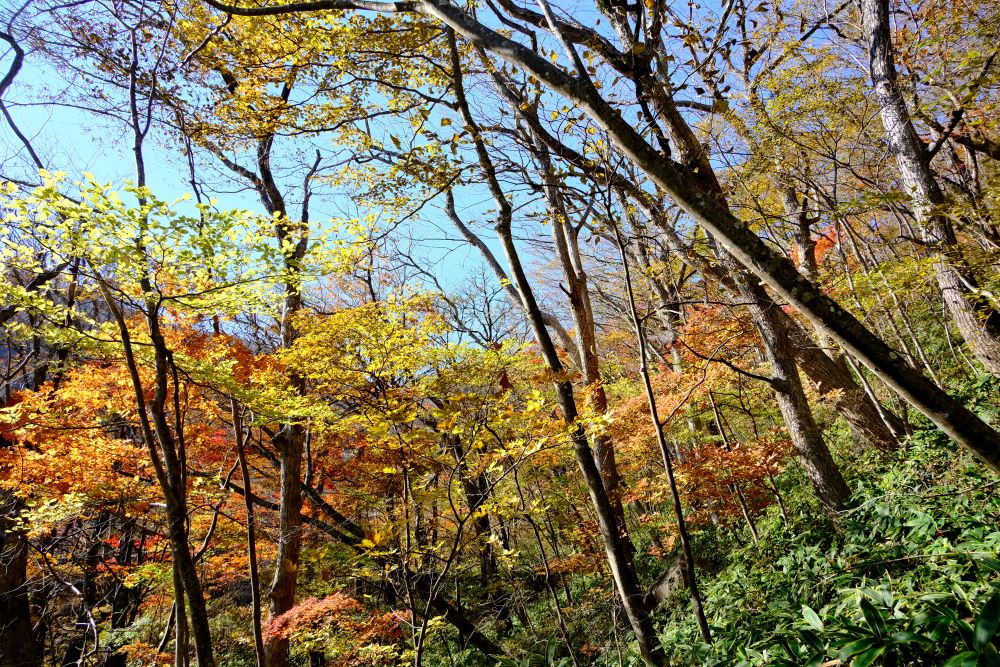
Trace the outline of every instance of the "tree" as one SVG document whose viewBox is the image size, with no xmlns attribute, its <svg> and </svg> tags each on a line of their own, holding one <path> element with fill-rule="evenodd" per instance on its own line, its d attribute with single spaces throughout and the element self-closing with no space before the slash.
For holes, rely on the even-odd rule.
<svg viewBox="0 0 1000 667">
<path fill-rule="evenodd" d="M 934 258 L 935 275 L 943 298 L 962 335 L 969 344 L 974 354 L 987 370 L 995 375 L 1000 373 L 1000 316 L 992 306 L 977 296 L 978 280 L 969 272 L 961 255 L 953 227 L 945 215 L 946 197 L 930 167 L 931 152 L 917 134 L 905 102 L 895 65 L 889 21 L 889 1 L 877 0 L 860 3 L 871 77 L 888 146 L 893 155 L 916 217 L 924 232 L 923 242 Z"/>
<path fill-rule="evenodd" d="M 554 92 L 575 103 L 607 132 L 624 154 L 722 245 L 739 263 L 807 317 L 819 331 L 833 339 L 958 442 L 973 451 L 991 466 L 1000 465 L 1000 436 L 984 422 L 903 361 L 901 357 L 851 315 L 802 276 L 788 260 L 777 255 L 718 202 L 691 185 L 677 164 L 666 159 L 613 109 L 590 79 L 572 43 L 563 35 L 575 73 L 571 74 L 543 59 L 523 45 L 495 31 L 455 6 L 424 1 L 400 4 L 358 3 L 347 0 L 322 0 L 312 3 L 293 3 L 277 7 L 238 7 L 212 1 L 208 4 L 228 13 L 244 16 L 263 16 L 326 10 L 372 10 L 390 13 L 407 12 L 432 17 L 449 26 L 471 43 L 530 73 Z M 553 19 L 544 19 L 557 34 L 563 27 Z"/>
</svg>

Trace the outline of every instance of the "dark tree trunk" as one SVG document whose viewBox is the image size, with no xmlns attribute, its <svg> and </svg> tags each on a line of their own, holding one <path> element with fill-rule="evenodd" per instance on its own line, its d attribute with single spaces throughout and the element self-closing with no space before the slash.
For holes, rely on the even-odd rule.
<svg viewBox="0 0 1000 667">
<path fill-rule="evenodd" d="M 616 228 L 615 235 L 623 267 L 630 314 L 639 350 L 640 374 L 642 378 L 651 420 L 662 459 L 670 490 L 676 525 L 683 555 L 685 578 L 689 589 L 697 623 L 704 641 L 712 644 L 712 637 L 705 613 L 698 585 L 695 564 L 689 536 L 674 472 L 673 461 L 666 440 L 662 423 L 660 419 L 655 395 L 651 382 L 647 364 L 646 339 L 641 319 L 637 310 L 626 248 L 620 233 Z"/>
<path fill-rule="evenodd" d="M 249 580 L 251 589 L 252 623 L 257 667 L 266 667 L 267 663 L 265 647 L 263 639 L 261 594 L 256 542 L 256 514 L 252 499 L 251 480 L 246 456 L 243 424 L 240 409 L 235 399 L 231 399 L 231 414 L 233 421 L 235 443 L 244 491 L 244 506 L 246 515 L 247 552 L 248 558 Z M 247 428 L 247 441 L 251 430 Z"/>
<path fill-rule="evenodd" d="M 30 589 L 27 578 L 28 545 L 23 535 L 10 530 L 12 518 L 20 512 L 20 503 L 8 500 L 0 509 L 0 667 L 40 667 L 41 655 L 33 634 L 30 609 Z"/>
<path fill-rule="evenodd" d="M 766 356 L 771 368 L 772 385 L 778 405 L 793 445 L 823 507 L 829 512 L 834 513 L 842 509 L 851 493 L 830 453 L 816 424 L 802 386 L 791 343 L 777 313 L 780 309 L 768 296 L 762 286 L 737 269 L 733 272 L 741 294 L 747 299 L 751 316 L 762 338 Z"/>
<path fill-rule="evenodd" d="M 600 372 L 600 361 L 597 344 L 597 335 L 587 277 L 579 249 L 578 229 L 572 225 L 548 154 L 541 142 L 532 137 L 548 209 L 554 244 L 565 281 L 577 338 L 578 357 L 586 388 L 586 396 L 591 408 L 598 414 L 607 414 L 609 407 Z M 594 455 L 625 546 L 631 553 L 632 549 L 621 499 L 621 479 L 617 464 L 614 442 L 605 433 L 592 438 Z"/>
<path fill-rule="evenodd" d="M 904 424 L 895 413 L 875 403 L 853 377 L 846 363 L 842 363 L 808 339 L 806 333 L 798 324 L 782 311 L 776 316 L 784 326 L 791 349 L 807 379 L 823 394 L 836 390 L 839 394 L 832 404 L 835 409 L 843 415 L 855 435 L 859 435 L 879 449 L 889 450 L 898 447 L 900 437 L 906 436 Z"/>
</svg>

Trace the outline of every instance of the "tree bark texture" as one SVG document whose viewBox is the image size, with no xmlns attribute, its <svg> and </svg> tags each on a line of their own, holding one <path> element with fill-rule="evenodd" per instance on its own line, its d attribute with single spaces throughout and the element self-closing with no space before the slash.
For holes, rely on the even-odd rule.
<svg viewBox="0 0 1000 667">
<path fill-rule="evenodd" d="M 40 667 L 41 655 L 35 642 L 30 613 L 30 591 L 27 578 L 28 545 L 23 535 L 10 530 L 12 518 L 16 516 L 21 504 L 8 500 L 0 509 L 0 586 L 0 667 Z"/>
<path fill-rule="evenodd" d="M 970 288 L 976 284 L 974 277 L 965 269 L 950 222 L 942 209 L 948 202 L 930 167 L 926 149 L 913 124 L 899 84 L 892 48 L 888 0 L 861 0 L 860 4 L 866 43 L 869 49 L 869 66 L 873 87 L 886 140 L 910 200 L 913 212 L 923 227 L 924 241 L 932 254 L 936 279 L 943 298 L 956 325 L 978 361 L 993 375 L 1000 377 L 1000 317 L 993 309 L 977 304 Z"/>
</svg>

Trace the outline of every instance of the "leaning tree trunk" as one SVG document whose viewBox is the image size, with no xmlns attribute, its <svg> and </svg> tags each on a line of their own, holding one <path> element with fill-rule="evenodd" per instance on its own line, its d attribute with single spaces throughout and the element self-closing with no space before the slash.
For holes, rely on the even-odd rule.
<svg viewBox="0 0 1000 667">
<path fill-rule="evenodd" d="M 666 660 L 654 629 L 646 596 L 641 587 L 632 557 L 632 548 L 627 536 L 621 534 L 617 518 L 585 431 L 580 424 L 572 385 L 568 380 L 558 379 L 555 383 L 556 394 L 565 421 L 570 427 L 571 442 L 597 517 L 609 567 L 616 584 L 625 613 L 636 636 L 641 655 L 647 664 L 655 666 L 666 665 Z M 510 225 L 511 208 L 496 184 L 499 195 L 497 201 L 501 209 L 501 220 L 496 229 L 509 265 L 514 283 L 521 295 L 527 315 L 547 366 L 557 379 L 564 374 L 564 368 L 546 328 L 541 313 L 523 269 L 514 243 Z"/>
<path fill-rule="evenodd" d="M 717 254 L 740 296 L 746 303 L 754 324 L 760 333 L 771 370 L 771 384 L 790 437 L 820 502 L 828 512 L 834 513 L 842 509 L 850 494 L 849 490 L 823 439 L 812 413 L 801 382 L 796 361 L 780 309 L 757 279 L 739 264 L 736 255 L 723 245 L 717 249 Z M 682 159 L 693 166 L 688 182 L 723 211 L 729 211 L 725 193 L 702 146 L 669 97 L 655 98 L 655 104 Z M 717 240 L 710 234 L 714 246 Z"/>
<path fill-rule="evenodd" d="M 774 309 L 773 315 L 802 371 L 810 382 L 822 393 L 839 392 L 832 406 L 842 414 L 849 424 L 853 432 L 863 435 L 867 440 L 880 449 L 891 449 L 896 447 L 905 430 L 901 420 L 893 413 L 875 404 L 846 368 L 812 342 L 801 325 L 781 309 Z M 697 260 L 685 254 L 685 247 L 664 221 L 657 224 L 663 233 L 666 245 L 683 258 L 691 268 L 734 289 L 733 281 L 720 266 Z M 670 300 L 660 290 L 656 290 L 661 309 L 668 312 L 672 306 Z"/>
<path fill-rule="evenodd" d="M 585 431 L 580 423 L 572 384 L 564 378 L 564 368 L 548 330 L 546 320 L 531 288 L 514 242 L 511 225 L 513 209 L 498 179 L 496 170 L 480 130 L 471 113 L 465 93 L 459 53 L 454 31 L 448 30 L 449 47 L 457 106 L 471 135 L 479 163 L 492 197 L 497 207 L 497 220 L 495 228 L 511 273 L 511 280 L 526 314 L 546 365 L 553 374 L 556 393 L 570 436 L 570 440 L 596 515 L 605 548 L 607 561 L 626 615 L 635 634 L 642 658 L 651 666 L 665 665 L 666 660 L 657 638 L 650 613 L 632 558 L 632 549 L 627 536 L 620 533 L 617 518 Z"/>
<path fill-rule="evenodd" d="M 892 50 L 888 0 L 860 0 L 865 37 L 869 52 L 870 73 L 887 144 L 896 161 L 898 171 L 909 196 L 914 214 L 922 225 L 926 244 L 933 257 L 935 274 L 943 298 L 959 330 L 977 359 L 992 374 L 1000 377 L 1000 316 L 992 309 L 977 303 L 971 289 L 976 283 L 973 277 L 964 273 L 962 259 L 953 230 L 942 210 L 947 201 L 930 167 L 924 145 L 914 127 L 899 84 Z"/>
<path fill-rule="evenodd" d="M 704 609 L 697 581 L 697 575 L 683 508 L 674 472 L 673 461 L 664 433 L 664 425 L 659 416 L 657 403 L 648 368 L 645 331 L 637 308 L 626 247 L 619 230 L 615 228 L 615 237 L 621 259 L 630 315 L 638 347 L 639 366 L 652 424 L 668 481 L 678 534 L 683 556 L 687 584 L 689 588 L 696 620 L 704 642 L 711 644 L 713 640 Z"/>
<path fill-rule="evenodd" d="M 146 301 L 146 321 L 153 354 L 154 375 L 152 396 L 147 403 L 147 388 L 143 385 L 129 329 L 122 311 L 105 281 L 98 275 L 96 281 L 119 329 L 126 366 L 132 386 L 142 439 L 147 449 L 164 500 L 175 580 L 183 589 L 183 596 L 177 596 L 178 612 L 183 608 L 183 597 L 187 598 L 198 667 L 215 667 L 209 618 L 201 585 L 190 549 L 186 505 L 186 473 L 178 448 L 183 444 L 181 431 L 173 432 L 166 407 L 171 369 L 173 373 L 174 391 L 178 391 L 176 369 L 160 328 L 160 304 L 151 299 Z M 140 277 L 140 285 L 146 295 L 154 293 L 148 276 Z M 181 424 L 178 412 L 176 424 Z"/>
<path fill-rule="evenodd" d="M 876 403 L 857 382 L 846 365 L 840 363 L 809 340 L 801 326 L 782 311 L 777 314 L 779 322 L 783 324 L 793 352 L 804 375 L 822 394 L 837 392 L 831 404 L 847 421 L 853 434 L 862 436 L 876 448 L 890 450 L 897 447 L 900 439 L 905 435 L 905 428 L 901 419 L 894 413 Z"/>
</svg>

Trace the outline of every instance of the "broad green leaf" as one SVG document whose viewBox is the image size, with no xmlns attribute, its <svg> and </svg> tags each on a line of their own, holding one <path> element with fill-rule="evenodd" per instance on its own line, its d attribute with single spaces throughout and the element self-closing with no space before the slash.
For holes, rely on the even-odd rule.
<svg viewBox="0 0 1000 667">
<path fill-rule="evenodd" d="M 966 651 L 951 658 L 947 661 L 940 667 L 976 667 L 978 663 L 978 654 L 973 651 Z"/>
<path fill-rule="evenodd" d="M 874 647 L 858 655 L 852 663 L 852 667 L 869 667 L 885 650 L 885 645 Z"/>
<path fill-rule="evenodd" d="M 803 604 L 802 609 L 802 614 L 808 624 L 817 631 L 822 631 L 824 628 L 824 624 L 817 613 L 811 608 Z"/>
<path fill-rule="evenodd" d="M 870 637 L 862 639 L 856 640 L 842 647 L 839 652 L 839 659 L 846 660 L 853 656 L 870 649 L 880 644 L 881 640 L 877 637 Z"/>
<path fill-rule="evenodd" d="M 805 667 L 820 667 L 824 660 L 826 656 L 825 651 L 819 651 L 811 656 L 807 663 Z"/>
<path fill-rule="evenodd" d="M 809 630 L 800 630 L 799 634 L 803 641 L 814 651 L 823 652 L 825 647 L 821 639 L 816 633 Z"/>
<path fill-rule="evenodd" d="M 866 599 L 862 598 L 860 602 L 861 609 L 866 621 L 876 636 L 881 637 L 885 636 L 886 632 L 886 628 L 884 620 L 880 611 Z"/>
<path fill-rule="evenodd" d="M 892 634 L 891 637 L 892 643 L 897 644 L 922 643 L 931 643 L 931 640 L 927 637 L 911 632 L 905 631 L 907 632 L 897 632 Z"/>
<path fill-rule="evenodd" d="M 982 652 L 986 645 L 990 643 L 1000 623 L 1000 594 L 995 594 L 986 602 L 977 619 L 974 632 L 973 641 L 973 648 L 977 651 Z"/>
</svg>

